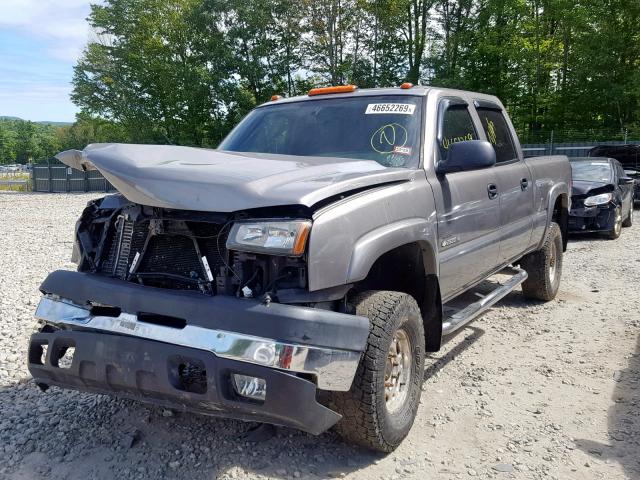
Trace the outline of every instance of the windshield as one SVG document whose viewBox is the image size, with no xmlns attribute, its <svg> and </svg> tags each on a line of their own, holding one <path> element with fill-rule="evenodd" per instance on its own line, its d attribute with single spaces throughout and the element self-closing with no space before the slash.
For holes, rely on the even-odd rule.
<svg viewBox="0 0 640 480">
<path fill-rule="evenodd" d="M 281 104 L 255 109 L 234 129 L 220 145 L 220 150 L 305 156 L 342 157 L 357 159 L 373 160 L 387 167 L 417 168 L 419 164 L 420 146 L 421 98 L 401 95 L 325 99 Z"/>
<path fill-rule="evenodd" d="M 576 162 L 571 164 L 572 170 L 572 176 L 573 180 L 581 181 L 600 182 L 612 182 L 612 169 L 609 163 L 599 162 L 591 162 L 585 161 L 583 162 Z"/>
</svg>

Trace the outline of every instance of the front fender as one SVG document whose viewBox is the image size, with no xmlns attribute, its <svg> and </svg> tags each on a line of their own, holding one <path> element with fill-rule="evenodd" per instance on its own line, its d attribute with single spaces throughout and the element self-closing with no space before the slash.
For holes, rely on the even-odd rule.
<svg viewBox="0 0 640 480">
<path fill-rule="evenodd" d="M 433 243 L 435 238 L 434 225 L 427 220 L 420 218 L 410 218 L 382 226 L 360 237 L 353 248 L 347 276 L 347 282 L 352 283 L 365 279 L 374 262 L 384 254 L 398 247 L 411 243 L 416 243 L 420 244 L 428 262 L 425 266 L 425 271 L 437 274 L 437 266 L 434 260 L 434 252 Z"/>
<path fill-rule="evenodd" d="M 309 290 L 313 291 L 359 281 L 365 278 L 375 260 L 388 251 L 408 243 L 419 242 L 425 249 L 429 248 L 436 253 L 436 215 L 432 192 L 423 171 L 416 171 L 412 181 L 371 189 L 333 204 L 316 212 L 309 242 Z M 434 266 L 437 262 L 433 259 L 430 273 L 437 273 Z"/>
</svg>

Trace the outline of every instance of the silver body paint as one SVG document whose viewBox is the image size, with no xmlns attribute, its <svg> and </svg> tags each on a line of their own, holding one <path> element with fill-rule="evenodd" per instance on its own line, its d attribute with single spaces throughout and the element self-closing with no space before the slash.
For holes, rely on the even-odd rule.
<svg viewBox="0 0 640 480">
<path fill-rule="evenodd" d="M 480 140 L 487 140 L 473 105 L 475 101 L 488 101 L 501 106 L 497 97 L 448 89 L 416 87 L 408 90 L 390 89 L 359 90 L 354 93 L 331 95 L 332 98 L 386 95 L 410 95 L 424 98 L 423 138 L 420 167 L 415 169 L 386 168 L 373 161 L 319 157 L 304 157 L 230 152 L 174 146 L 99 144 L 88 146 L 83 152 L 67 151 L 57 157 L 74 168 L 98 169 L 128 200 L 142 204 L 167 208 L 219 212 L 236 212 L 248 209 L 300 204 L 312 210 L 313 224 L 308 246 L 309 290 L 313 291 L 356 282 L 365 278 L 376 259 L 394 248 L 411 243 L 421 245 L 425 273 L 438 275 L 443 302 L 452 298 L 541 245 L 550 222 L 555 201 L 561 195 L 569 197 L 570 167 L 567 157 L 538 157 L 524 160 L 514 127 L 508 121 L 518 154 L 516 161 L 484 169 L 437 175 L 435 169 L 438 159 L 437 135 L 439 107 L 443 98 L 455 97 L 468 103 Z M 287 98 L 278 102 L 320 101 L 327 96 Z M 499 197 L 490 199 L 486 193 L 488 183 L 498 186 Z M 521 179 L 528 179 L 528 189 L 521 189 Z M 270 108 L 268 103 L 257 108 Z"/>
</svg>

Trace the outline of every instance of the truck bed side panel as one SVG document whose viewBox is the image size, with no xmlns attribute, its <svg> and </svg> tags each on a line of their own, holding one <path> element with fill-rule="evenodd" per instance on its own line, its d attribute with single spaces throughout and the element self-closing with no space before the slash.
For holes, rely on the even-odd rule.
<svg viewBox="0 0 640 480">
<path fill-rule="evenodd" d="M 533 231 L 529 248 L 537 247 L 541 244 L 551 217 L 556 199 L 561 195 L 569 197 L 571 180 L 571 169 L 567 156 L 542 156 L 525 159 L 525 162 L 531 171 L 534 185 Z"/>
</svg>

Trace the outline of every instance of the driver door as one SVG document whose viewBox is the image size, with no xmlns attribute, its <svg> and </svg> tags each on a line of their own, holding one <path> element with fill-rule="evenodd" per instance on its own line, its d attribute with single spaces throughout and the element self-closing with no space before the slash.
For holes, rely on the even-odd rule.
<svg viewBox="0 0 640 480">
<path fill-rule="evenodd" d="M 451 298 L 490 273 L 498 266 L 500 221 L 499 197 L 497 191 L 497 180 L 494 167 L 436 175 L 437 184 L 433 185 L 438 215 L 438 245 L 440 261 L 440 286 L 443 299 Z M 441 100 L 438 115 L 438 147 L 439 161 L 446 160 L 449 148 L 453 143 L 478 139 L 477 128 L 470 113 L 468 103 L 460 97 L 448 97 Z"/>
</svg>

